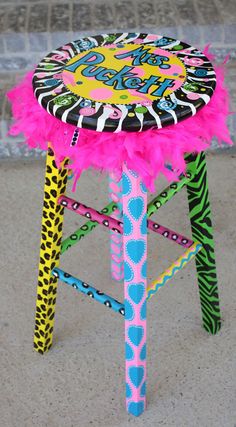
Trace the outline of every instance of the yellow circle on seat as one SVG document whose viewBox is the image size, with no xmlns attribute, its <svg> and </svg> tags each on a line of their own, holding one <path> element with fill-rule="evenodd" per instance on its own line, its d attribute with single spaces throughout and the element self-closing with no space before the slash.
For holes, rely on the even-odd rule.
<svg viewBox="0 0 236 427">
<path fill-rule="evenodd" d="M 116 45 L 99 46 L 80 53 L 67 62 L 62 73 L 64 83 L 69 90 L 75 94 L 93 101 L 112 104 L 125 104 L 140 103 L 150 105 L 154 101 L 170 94 L 178 89 L 184 83 L 186 76 L 186 70 L 184 64 L 173 54 L 168 51 L 153 46 L 137 44 L 120 44 Z"/>
</svg>

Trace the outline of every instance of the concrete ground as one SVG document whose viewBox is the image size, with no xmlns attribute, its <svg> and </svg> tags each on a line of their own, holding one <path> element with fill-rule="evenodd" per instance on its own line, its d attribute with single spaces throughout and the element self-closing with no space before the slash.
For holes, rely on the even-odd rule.
<svg viewBox="0 0 236 427">
<path fill-rule="evenodd" d="M 148 408 L 138 419 L 127 414 L 124 405 L 124 343 L 123 318 L 84 296 L 60 282 L 59 286 L 53 348 L 43 356 L 34 351 L 32 346 L 40 232 L 40 221 L 43 192 L 44 162 L 31 160 L 2 163 L 0 169 L 1 253 L 0 257 L 1 277 L 1 360 L 0 364 L 2 383 L 1 388 L 0 427 L 126 427 L 130 426 L 143 427 L 236 427 L 236 375 L 235 352 L 236 291 L 235 287 L 236 243 L 235 220 L 236 216 L 235 193 L 235 179 L 236 155 L 230 151 L 208 154 L 209 181 L 215 232 L 216 255 L 223 322 L 222 330 L 215 336 L 210 336 L 202 327 L 194 263 L 189 264 L 176 278 L 156 295 L 148 304 L 148 385 L 147 390 Z M 122 301 L 122 285 L 111 280 L 109 272 L 109 234 L 99 226 L 85 239 L 62 256 L 61 267 L 110 294 Z M 158 273 L 181 253 L 181 248 L 152 233 L 149 237 L 149 279 L 156 277 Z M 76 198 L 99 209 L 106 204 L 106 179 L 91 173 L 85 173 L 78 186 Z M 163 207 L 155 218 L 162 223 L 188 235 L 186 194 L 184 190 L 167 205 Z M 84 220 L 66 211 L 65 235 L 76 229 Z"/>
</svg>

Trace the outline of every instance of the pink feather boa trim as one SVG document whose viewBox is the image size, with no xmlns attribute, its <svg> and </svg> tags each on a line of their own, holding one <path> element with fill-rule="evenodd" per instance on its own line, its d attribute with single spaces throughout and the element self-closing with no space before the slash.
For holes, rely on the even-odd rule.
<svg viewBox="0 0 236 427">
<path fill-rule="evenodd" d="M 232 144 L 226 122 L 229 114 L 229 95 L 224 83 L 224 65 L 215 67 L 217 82 L 215 91 L 209 103 L 193 116 L 179 123 L 159 129 L 151 129 L 141 132 L 126 132 L 122 131 L 118 133 L 98 132 L 85 129 L 80 129 L 79 141 L 75 147 L 70 146 L 72 136 L 76 127 L 65 123 L 47 113 L 38 103 L 33 93 L 32 86 L 32 71 L 26 74 L 22 82 L 7 93 L 8 97 L 12 104 L 12 109 L 15 122 L 9 131 L 10 135 L 24 134 L 26 142 L 30 148 L 40 148 L 46 151 L 49 141 L 54 151 L 57 165 L 66 157 L 70 158 L 70 168 L 75 173 L 74 189 L 77 180 L 82 172 L 90 167 L 103 171 L 111 172 L 121 176 L 123 162 L 127 162 L 127 166 L 140 174 L 147 187 L 151 192 L 155 191 L 155 180 L 161 172 L 169 180 L 178 180 L 178 176 L 186 171 L 184 157 L 186 153 L 201 152 L 209 146 L 213 137 L 217 138 L 219 142 L 223 141 L 227 143 Z M 206 47 L 204 52 L 210 60 L 214 59 Z M 172 172 L 167 168 L 167 164 L 172 164 Z"/>
</svg>

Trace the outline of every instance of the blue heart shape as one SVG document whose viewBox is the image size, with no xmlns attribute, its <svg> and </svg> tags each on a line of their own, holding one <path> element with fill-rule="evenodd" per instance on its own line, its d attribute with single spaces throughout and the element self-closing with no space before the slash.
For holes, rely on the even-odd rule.
<svg viewBox="0 0 236 427">
<path fill-rule="evenodd" d="M 144 381 L 143 385 L 141 387 L 140 392 L 140 396 L 145 397 L 146 393 L 146 382 Z"/>
<path fill-rule="evenodd" d="M 128 371 L 130 379 L 133 385 L 137 388 L 139 387 L 142 382 L 144 375 L 144 368 L 141 366 L 137 367 L 135 366 L 131 366 Z"/>
<path fill-rule="evenodd" d="M 142 234 L 145 235 L 147 234 L 147 218 L 145 214 L 142 220 L 140 229 Z"/>
<path fill-rule="evenodd" d="M 143 284 L 142 283 L 138 284 L 134 283 L 132 284 L 130 284 L 128 288 L 128 292 L 131 299 L 135 304 L 139 304 L 143 297 L 145 290 L 145 288 Z"/>
<path fill-rule="evenodd" d="M 146 318 L 146 300 L 145 300 L 141 308 L 140 312 L 140 316 L 141 320 L 145 320 Z"/>
<path fill-rule="evenodd" d="M 142 326 L 130 326 L 128 330 L 128 336 L 131 342 L 136 346 L 138 346 L 143 338 L 144 330 Z"/>
<path fill-rule="evenodd" d="M 125 345 L 125 354 L 126 360 L 132 360 L 134 358 L 134 354 L 133 350 L 130 345 L 126 342 Z"/>
<path fill-rule="evenodd" d="M 140 354 L 140 358 L 141 360 L 145 360 L 146 358 L 146 344 L 144 344 L 141 350 Z"/>
<path fill-rule="evenodd" d="M 126 398 L 130 398 L 132 396 L 132 392 L 130 387 L 128 383 L 126 383 Z"/>
<path fill-rule="evenodd" d="M 145 242 L 144 240 L 138 239 L 136 240 L 130 240 L 126 245 L 126 250 L 127 254 L 132 262 L 136 264 L 137 264 L 140 262 L 144 255 L 146 247 Z"/>
<path fill-rule="evenodd" d="M 128 412 L 135 416 L 138 416 L 142 414 L 144 410 L 144 402 L 142 401 L 138 402 L 130 402 L 128 406 Z"/>
<path fill-rule="evenodd" d="M 126 260 L 124 263 L 124 277 L 126 281 L 130 281 L 133 280 L 134 276 L 133 270 L 129 263 Z"/>
<path fill-rule="evenodd" d="M 123 173 L 122 178 L 122 190 L 123 196 L 129 195 L 131 191 L 132 187 L 131 182 L 127 174 L 125 173 Z"/>
<path fill-rule="evenodd" d="M 123 223 L 124 235 L 126 235 L 126 236 L 131 234 L 133 230 L 133 226 L 129 218 L 125 213 L 123 216 Z"/>
<path fill-rule="evenodd" d="M 125 319 L 128 320 L 133 320 L 134 316 L 134 311 L 132 306 L 130 302 L 126 299 L 125 300 Z"/>
<path fill-rule="evenodd" d="M 143 193 L 146 193 L 147 191 L 145 184 L 142 182 L 140 184 L 140 188 Z"/>
<path fill-rule="evenodd" d="M 141 274 L 144 279 L 146 279 L 147 273 L 147 261 L 144 261 L 144 262 L 141 269 Z"/>
<path fill-rule="evenodd" d="M 128 204 L 128 209 L 132 217 L 136 220 L 138 220 L 141 216 L 143 212 L 144 206 L 144 202 L 142 197 L 141 196 L 139 197 L 131 198 Z"/>
</svg>

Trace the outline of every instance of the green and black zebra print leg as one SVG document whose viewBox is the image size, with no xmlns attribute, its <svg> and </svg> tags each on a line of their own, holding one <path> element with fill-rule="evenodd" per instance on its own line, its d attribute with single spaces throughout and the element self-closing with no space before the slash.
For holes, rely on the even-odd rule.
<svg viewBox="0 0 236 427">
<path fill-rule="evenodd" d="M 186 159 L 189 163 L 188 168 L 194 175 L 193 179 L 187 183 L 187 188 L 189 207 L 189 213 L 191 224 L 193 239 L 198 241 L 203 245 L 203 249 L 196 255 L 196 264 L 201 305 L 204 328 L 210 333 L 215 334 L 219 331 L 221 324 L 216 270 L 211 215 L 208 191 L 207 172 L 205 157 L 204 152 L 196 156 L 190 155 Z"/>
</svg>

